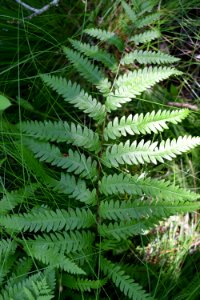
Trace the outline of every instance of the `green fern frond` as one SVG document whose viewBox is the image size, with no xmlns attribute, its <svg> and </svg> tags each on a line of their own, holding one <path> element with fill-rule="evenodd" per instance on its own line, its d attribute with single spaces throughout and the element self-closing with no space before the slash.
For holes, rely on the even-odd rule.
<svg viewBox="0 0 200 300">
<path fill-rule="evenodd" d="M 116 61 L 115 57 L 106 51 L 99 49 L 99 47 L 97 45 L 93 46 L 87 43 L 81 43 L 80 41 L 76 40 L 69 39 L 73 47 L 78 51 L 82 53 L 86 56 L 88 56 L 88 57 L 101 62 L 112 71 L 115 72 L 117 69 L 117 61 Z"/>
<path fill-rule="evenodd" d="M 134 24 L 136 22 L 137 18 L 137 16 L 133 9 L 125 2 L 123 1 L 121 2 L 126 14 L 130 21 Z"/>
<path fill-rule="evenodd" d="M 48 270 L 44 272 L 37 272 L 37 273 L 22 280 L 19 283 L 7 286 L 2 292 L 0 296 L 0 300 L 27 300 L 27 295 L 25 292 L 26 289 L 31 290 L 32 290 L 33 286 L 33 282 L 35 284 L 44 280 L 45 280 L 51 290 L 53 289 L 49 286 L 48 272 L 47 274 Z M 34 298 L 34 300 L 42 300 L 43 298 Z M 55 274 L 51 268 L 51 274 Z M 49 298 L 45 299 L 45 297 L 44 300 L 46 300 Z"/>
<path fill-rule="evenodd" d="M 71 81 L 68 81 L 64 78 L 56 76 L 43 74 L 45 75 L 40 76 L 43 81 L 60 95 L 62 95 L 65 101 L 73 105 L 89 115 L 93 119 L 98 121 L 101 122 L 104 120 L 105 116 L 105 105 L 103 105 L 95 99 L 94 99 L 80 87 L 81 86 L 76 83 L 72 83 Z"/>
<path fill-rule="evenodd" d="M 86 29 L 83 31 L 92 37 L 96 38 L 103 42 L 106 42 L 117 47 L 119 51 L 123 51 L 124 47 L 124 44 L 120 38 L 113 32 L 108 31 L 94 28 L 90 28 L 92 29 Z"/>
<path fill-rule="evenodd" d="M 64 142 L 74 145 L 78 147 L 83 147 L 92 151 L 100 151 L 100 143 L 98 134 L 89 129 L 85 126 L 76 125 L 73 123 L 69 124 L 64 121 L 53 122 L 49 121 L 44 122 L 38 121 L 26 121 L 28 122 L 23 122 L 18 126 L 22 132 L 31 137 L 38 138 L 39 140 L 48 141 Z"/>
<path fill-rule="evenodd" d="M 17 247 L 17 243 L 13 240 L 5 239 L 1 239 L 0 242 L 0 256 L 4 255 L 13 254 L 15 251 Z"/>
<path fill-rule="evenodd" d="M 151 29 L 153 30 L 148 30 L 142 33 L 138 34 L 135 35 L 129 38 L 129 42 L 133 42 L 137 45 L 141 43 L 146 43 L 156 39 L 160 37 L 161 34 L 160 33 L 157 29 Z"/>
<path fill-rule="evenodd" d="M 101 224 L 99 227 L 99 233 L 102 237 L 113 238 L 118 240 L 122 239 L 126 239 L 131 236 L 140 234 L 143 235 L 153 227 L 155 227 L 163 218 L 160 217 L 160 220 L 157 216 L 156 218 L 151 218 L 140 220 L 141 221 L 135 220 L 128 220 L 117 222 L 112 222 L 108 224 Z"/>
<path fill-rule="evenodd" d="M 58 232 L 54 233 L 46 234 L 42 236 L 36 236 L 34 240 L 28 239 L 25 243 L 28 248 L 33 250 L 33 252 L 35 248 L 42 249 L 45 251 L 49 249 L 54 249 L 55 253 L 57 252 L 68 253 L 72 253 L 77 251 L 79 252 L 82 250 L 91 246 L 93 242 L 95 237 L 94 234 L 89 231 L 81 231 L 83 232 L 75 231 L 76 232 L 70 231 L 69 233 L 65 232 L 59 233 Z"/>
<path fill-rule="evenodd" d="M 137 28 L 142 28 L 146 26 L 148 26 L 155 22 L 156 21 L 158 21 L 160 19 L 161 15 L 161 13 L 159 12 L 155 12 L 157 13 L 152 13 L 148 15 L 145 17 L 143 17 L 139 19 L 137 19 L 137 22 L 133 25 Z"/>
<path fill-rule="evenodd" d="M 70 273 L 73 274 L 85 275 L 85 273 L 80 267 L 67 257 L 61 252 L 55 251 L 56 250 L 51 248 L 47 249 L 40 246 L 38 247 L 30 247 L 30 244 L 27 248 L 25 244 L 25 248 L 26 250 L 28 255 L 40 261 L 44 264 L 54 268 L 58 268 L 65 271 Z"/>
<path fill-rule="evenodd" d="M 24 287 L 24 292 L 27 297 L 27 300 L 50 300 L 54 298 L 52 291 L 48 285 L 45 278 L 42 278 L 44 279 L 34 282 L 32 282 L 32 289 L 30 289 L 26 287 Z"/>
<path fill-rule="evenodd" d="M 101 268 L 103 272 L 106 276 L 113 281 L 113 282 L 124 294 L 126 296 L 130 299 L 135 300 L 153 300 L 153 298 L 143 290 L 141 286 L 137 283 L 135 283 L 133 279 L 127 274 L 126 274 L 120 266 L 115 264 L 103 257 L 101 257 Z"/>
<path fill-rule="evenodd" d="M 122 164 L 126 164 L 130 165 L 137 164 L 152 163 L 157 164 L 158 161 L 162 163 L 166 160 L 171 160 L 177 156 L 192 149 L 200 144 L 200 137 L 196 137 L 186 136 L 182 137 L 180 136 L 177 140 L 175 139 L 172 140 L 168 139 L 166 141 L 162 140 L 162 141 L 158 147 L 158 142 L 151 143 L 151 141 L 144 142 L 144 140 L 142 140 L 138 143 L 135 141 L 131 143 L 128 139 L 125 144 L 121 143 L 117 145 L 109 146 L 106 151 L 102 157 L 102 162 L 109 167 L 113 166 L 117 167 Z"/>
<path fill-rule="evenodd" d="M 62 284 L 68 288 L 81 291 L 81 292 L 85 292 L 87 291 L 89 292 L 94 289 L 99 289 L 106 284 L 107 280 L 105 279 L 90 280 L 88 279 L 78 278 L 72 277 L 74 276 L 64 274 L 62 277 Z"/>
<path fill-rule="evenodd" d="M 103 94 L 107 94 L 110 90 L 111 85 L 107 78 L 105 76 L 103 72 L 88 59 L 84 57 L 78 52 L 66 47 L 62 47 L 65 54 L 78 72 L 89 82 L 95 85 Z"/>
<path fill-rule="evenodd" d="M 14 285 L 18 283 L 26 278 L 28 273 L 30 272 L 33 265 L 33 261 L 31 258 L 27 257 L 22 257 L 24 258 L 19 258 L 16 263 L 14 267 L 13 266 L 14 271 L 11 275 L 9 279 L 8 279 L 6 284 L 5 289 L 9 288 L 9 285 L 13 286 Z"/>
<path fill-rule="evenodd" d="M 161 180 L 157 179 L 147 178 L 143 178 L 136 175 L 131 177 L 129 174 L 124 174 L 120 173 L 120 174 L 109 175 L 107 176 L 103 176 L 101 182 L 99 182 L 99 186 L 100 192 L 106 195 L 115 195 L 124 194 L 144 196 L 152 197 L 156 199 L 171 201 L 175 199 L 178 201 L 193 201 L 197 200 L 200 196 L 197 194 L 186 189 L 179 188 L 178 186 L 173 185 L 168 181 Z"/>
<path fill-rule="evenodd" d="M 59 193 L 63 193 L 71 196 L 70 197 L 70 198 L 74 198 L 77 200 L 86 204 L 93 204 L 93 206 L 96 202 L 96 188 L 91 191 L 87 188 L 86 183 L 84 180 L 78 179 L 77 182 L 75 177 L 68 174 L 61 173 L 61 179 L 60 181 L 56 181 L 49 185 L 53 188 L 53 190 Z"/>
<path fill-rule="evenodd" d="M 23 138 L 23 143 L 34 153 L 35 157 L 39 159 L 40 161 L 44 161 L 50 163 L 54 166 L 60 167 L 63 169 L 67 169 L 67 172 L 72 172 L 77 175 L 94 180 L 96 179 L 98 174 L 97 171 L 97 162 L 89 157 L 88 158 L 83 154 L 77 151 L 72 151 L 70 148 L 66 157 L 61 153 L 60 149 L 56 146 L 47 142 L 37 140 L 33 138 Z M 1 201 L 0 206 L 1 208 Z"/>
<path fill-rule="evenodd" d="M 1 200 L 0 203 L 0 215 L 3 214 L 5 214 L 14 209 L 14 208 L 20 204 L 22 204 L 28 198 L 34 196 L 35 189 L 36 190 L 39 186 L 39 184 L 33 183 L 29 185 L 28 185 L 21 189 L 15 191 L 9 192 L 5 191 L 4 195 Z"/>
<path fill-rule="evenodd" d="M 110 201 L 101 202 L 100 207 L 100 216 L 103 218 L 116 221 L 120 220 L 125 221 L 125 220 L 138 219 L 145 217 L 157 217 L 166 218 L 174 214 L 174 215 L 178 213 L 192 212 L 200 208 L 200 202 L 189 202 L 169 201 L 141 201 L 137 200 L 119 201 L 110 200 Z"/>
<path fill-rule="evenodd" d="M 68 211 L 64 210 L 50 210 L 44 209 L 44 210 L 21 214 L 16 214 L 4 216 L 0 216 L 0 222 L 2 226 L 9 230 L 16 231 L 35 231 L 33 232 L 42 231 L 55 231 L 63 229 L 68 230 L 78 229 L 83 228 L 87 228 L 93 225 L 95 221 L 94 217 L 92 213 L 89 209 L 83 209 L 77 208 L 74 210 L 70 208 Z"/>
<path fill-rule="evenodd" d="M 140 94 L 160 81 L 166 79 L 172 75 L 179 75 L 183 73 L 173 68 L 167 67 L 148 67 L 150 68 L 144 67 L 146 68 L 133 71 L 118 77 L 118 78 L 115 82 L 115 92 L 107 97 L 106 102 L 106 106 L 108 111 L 115 110 L 120 107 L 124 103 L 130 102 L 132 97 L 133 99 Z"/>
<path fill-rule="evenodd" d="M 132 52 L 125 55 L 122 59 L 120 63 L 123 65 L 128 65 L 133 63 L 136 61 L 141 64 L 170 64 L 179 61 L 180 59 L 160 51 L 150 51 L 136 50 Z"/>
<path fill-rule="evenodd" d="M 104 130 L 104 137 L 106 141 L 110 138 L 115 139 L 122 136 L 126 136 L 128 134 L 133 135 L 142 133 L 143 134 L 148 134 L 152 132 L 157 133 L 164 130 L 168 128 L 167 122 L 174 124 L 176 124 L 181 121 L 188 116 L 190 110 L 186 109 L 181 110 L 176 110 L 172 111 L 162 110 L 164 111 L 159 110 L 158 112 L 153 111 L 144 115 L 142 114 L 130 115 L 126 118 L 124 115 L 120 120 L 117 116 L 113 121 L 108 122 L 107 126 Z"/>
</svg>

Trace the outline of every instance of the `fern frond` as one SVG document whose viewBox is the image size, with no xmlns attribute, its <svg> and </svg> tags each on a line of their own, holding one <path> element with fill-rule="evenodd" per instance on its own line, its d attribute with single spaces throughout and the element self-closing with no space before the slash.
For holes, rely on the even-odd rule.
<svg viewBox="0 0 200 300">
<path fill-rule="evenodd" d="M 49 284 L 49 280 L 48 276 L 50 275 L 46 272 L 49 272 L 50 271 L 48 270 L 44 272 L 37 272 L 37 273 L 22 280 L 19 283 L 7 286 L 2 292 L 0 296 L 0 300 L 8 300 L 6 299 L 13 300 L 27 300 L 27 295 L 25 292 L 26 289 L 31 290 L 32 290 L 33 286 L 33 282 L 35 284 L 44 280 L 45 280 L 46 283 L 52 291 L 52 289 Z M 38 299 L 37 300 L 41 299 L 47 300 L 48 298 L 47 299 L 43 298 L 34 298 L 34 300 Z M 51 274 L 53 274 L 54 273 L 52 269 L 51 270 Z"/>
<path fill-rule="evenodd" d="M 106 42 L 117 47 L 119 51 L 123 51 L 124 47 L 124 45 L 121 39 L 113 32 L 108 31 L 94 28 L 90 28 L 92 29 L 86 29 L 83 31 L 92 37 L 96 38 L 103 42 Z"/>
<path fill-rule="evenodd" d="M 32 267 L 33 263 L 32 259 L 28 257 L 22 257 L 24 258 L 19 258 L 16 263 L 16 264 L 13 269 L 14 269 L 14 271 L 11 275 L 9 279 L 7 281 L 5 288 L 6 290 L 9 286 L 9 285 L 13 286 L 13 285 L 18 283 L 26 278 L 28 273 L 30 272 Z"/>
<path fill-rule="evenodd" d="M 78 52 L 66 47 L 62 47 L 65 54 L 78 72 L 89 82 L 95 85 L 103 94 L 107 94 L 110 90 L 111 85 L 107 78 L 105 76 L 103 72 L 88 59 L 84 57 Z"/>
<path fill-rule="evenodd" d="M 27 297 L 27 300 L 50 300 L 54 298 L 52 291 L 48 285 L 45 278 L 42 278 L 44 279 L 34 282 L 32 282 L 32 289 L 30 288 L 25 287 L 23 288 L 24 292 Z"/>
<path fill-rule="evenodd" d="M 84 275 L 85 273 L 80 267 L 67 257 L 61 252 L 55 251 L 55 250 L 51 248 L 47 249 L 44 247 L 45 252 L 44 250 L 43 252 L 43 247 L 39 246 L 40 247 L 30 247 L 30 245 L 28 246 L 26 250 L 28 255 L 40 261 L 44 264 L 54 268 L 58 268 L 72 274 L 80 274 Z"/>
<path fill-rule="evenodd" d="M 53 189 L 55 191 L 59 193 L 63 193 L 71 196 L 69 198 L 73 198 L 86 204 L 95 204 L 96 202 L 96 188 L 91 191 L 87 188 L 86 183 L 84 180 L 78 179 L 77 182 L 75 177 L 68 174 L 61 173 L 61 180 L 51 184 L 50 185 Z"/>
<path fill-rule="evenodd" d="M 166 141 L 162 140 L 162 141 L 158 147 L 158 142 L 151 143 L 151 141 L 144 142 L 144 140 L 142 140 L 138 143 L 135 141 L 131 143 L 129 140 L 125 142 L 125 144 L 121 143 L 118 145 L 109 146 L 106 151 L 102 157 L 102 162 L 109 167 L 113 166 L 117 167 L 122 164 L 126 164 L 130 165 L 134 164 L 139 165 L 137 164 L 152 163 L 157 164 L 158 161 L 162 163 L 166 160 L 171 160 L 177 156 L 192 149 L 200 144 L 200 137 L 183 136 L 183 137 L 180 136 L 177 140 L 175 139 L 172 140 L 168 139 Z"/>
<path fill-rule="evenodd" d="M 76 231 L 74 232 L 72 231 L 68 233 L 67 232 L 57 233 L 59 232 L 54 233 L 46 234 L 42 236 L 36 236 L 34 240 L 30 239 L 25 241 L 25 243 L 29 249 L 33 249 L 38 248 L 44 249 L 42 250 L 45 251 L 49 249 L 54 249 L 55 253 L 57 252 L 68 253 L 72 253 L 77 251 L 79 252 L 82 250 L 91 246 L 93 242 L 95 237 L 94 234 L 89 231 L 81 231 L 83 232 Z"/>
<path fill-rule="evenodd" d="M 139 219 L 145 217 L 151 217 L 166 218 L 172 215 L 179 213 L 191 212 L 200 209 L 200 202 L 189 202 L 169 201 L 139 201 L 132 200 L 124 201 L 118 201 L 111 200 L 102 202 L 101 201 L 100 208 L 100 216 L 107 219 L 116 221 L 120 220 L 122 221 L 134 219 Z"/>
<path fill-rule="evenodd" d="M 138 21 L 134 24 L 135 26 L 135 27 L 139 28 L 143 28 L 143 27 L 151 25 L 151 24 L 160 19 L 161 15 L 161 13 L 159 12 L 155 12 L 157 13 L 152 13 L 148 15 L 145 17 L 143 17 L 139 19 L 136 20 Z"/>
<path fill-rule="evenodd" d="M 123 65 L 128 65 L 133 63 L 136 61 L 141 64 L 168 64 L 176 62 L 180 60 L 180 59 L 160 51 L 150 51 L 136 50 L 132 52 L 125 55 L 120 62 Z"/>
<path fill-rule="evenodd" d="M 87 43 L 81 43 L 80 41 L 76 40 L 69 39 L 73 47 L 78 51 L 82 53 L 86 56 L 88 56 L 88 57 L 101 62 L 112 71 L 115 72 L 117 68 L 117 62 L 114 56 L 107 52 L 100 49 L 97 45 L 93 46 Z"/>
<path fill-rule="evenodd" d="M 128 17 L 131 22 L 132 20 L 133 25 L 136 21 L 137 19 L 137 16 L 133 9 L 125 2 L 123 1 L 121 2 L 126 14 Z"/>
<path fill-rule="evenodd" d="M 135 283 L 133 279 L 127 274 L 124 271 L 119 265 L 115 264 L 103 257 L 101 257 L 101 268 L 103 272 L 106 276 L 113 281 L 113 282 L 124 294 L 126 296 L 130 299 L 135 300 L 153 300 L 153 298 L 143 290 L 141 286 L 137 283 Z"/>
<path fill-rule="evenodd" d="M 152 228 L 156 226 L 162 219 L 161 217 L 160 220 L 157 216 L 156 218 L 151 218 L 140 220 L 141 221 L 135 220 L 130 220 L 127 218 L 128 219 L 123 221 L 117 222 L 112 222 L 108 224 L 101 224 L 99 227 L 99 234 L 104 237 L 117 239 L 118 240 L 122 239 L 126 239 L 131 236 L 140 234 L 142 235 L 144 234 Z"/>
<path fill-rule="evenodd" d="M 19 126 L 23 133 L 24 133 L 31 137 L 38 138 L 39 140 L 48 141 L 64 142 L 74 145 L 78 147 L 83 147 L 92 151 L 100 151 L 100 143 L 98 134 L 89 129 L 85 126 L 76 125 L 72 122 L 70 125 L 66 122 L 61 121 L 55 122 L 48 121 L 44 122 L 38 121 L 28 121 L 26 122 L 22 122 Z"/>
<path fill-rule="evenodd" d="M 63 155 L 58 147 L 54 145 L 47 142 L 37 140 L 33 138 L 23 138 L 23 143 L 34 153 L 35 157 L 39 159 L 40 161 L 44 161 L 49 163 L 54 166 L 60 167 L 63 169 L 67 169 L 68 173 L 72 172 L 81 177 L 88 178 L 92 180 L 95 180 L 98 174 L 97 171 L 97 162 L 89 157 L 88 158 L 83 154 L 82 154 L 77 151 L 72 151 L 70 148 L 68 151 L 67 157 L 63 156 Z M 1 208 L 1 201 L 0 206 Z"/>
<path fill-rule="evenodd" d="M 136 175 L 131 177 L 128 173 L 127 175 L 121 173 L 119 174 L 110 175 L 106 176 L 103 176 L 101 182 L 99 182 L 99 186 L 100 192 L 106 195 L 115 195 L 124 194 L 144 196 L 152 197 L 156 199 L 171 201 L 175 200 L 180 201 L 193 201 L 197 200 L 200 196 L 197 194 L 186 189 L 179 188 L 178 186 L 173 185 L 168 181 L 161 180 L 157 179 L 147 178 L 143 178 Z"/>
<path fill-rule="evenodd" d="M 5 193 L 0 202 L 0 215 L 3 214 L 5 214 L 14 209 L 14 208 L 20 204 L 22 204 L 28 198 L 34 196 L 35 189 L 36 190 L 39 186 L 39 184 L 32 183 L 32 184 L 25 186 L 25 187 L 18 190 L 9 192 L 5 191 Z"/>
<path fill-rule="evenodd" d="M 90 280 L 88 279 L 78 278 L 72 277 L 74 276 L 64 274 L 62 277 L 62 284 L 67 287 L 71 289 L 78 290 L 82 292 L 88 291 L 89 292 L 94 289 L 99 289 L 106 284 L 107 280 L 105 279 Z"/>
<path fill-rule="evenodd" d="M 161 35 L 159 31 L 155 29 L 151 29 L 153 30 L 148 30 L 142 33 L 138 34 L 135 35 L 129 38 L 129 42 L 133 42 L 137 45 L 141 43 L 146 43 L 156 39 L 160 37 L 160 35 Z"/>
<path fill-rule="evenodd" d="M 14 231 L 35 231 L 33 232 L 42 231 L 55 231 L 63 229 L 68 230 L 78 229 L 83 228 L 87 228 L 93 225 L 95 221 L 94 217 L 92 213 L 89 209 L 78 209 L 74 210 L 70 208 L 68 211 L 64 210 L 60 210 L 58 209 L 54 211 L 45 209 L 44 210 L 21 214 L 14 214 L 10 216 L 9 215 L 5 216 L 0 216 L 0 220 L 1 226 L 3 226 L 7 229 Z"/>
<path fill-rule="evenodd" d="M 71 81 L 67 81 L 65 78 L 57 77 L 59 76 L 47 75 L 45 74 L 40 76 L 43 81 L 60 95 L 62 95 L 65 101 L 73 105 L 89 115 L 93 119 L 98 121 L 101 122 L 104 120 L 105 116 L 105 105 L 103 105 L 95 99 L 94 99 L 80 87 L 81 86 L 76 83 L 72 83 Z"/>
<path fill-rule="evenodd" d="M 13 240 L 5 239 L 1 239 L 0 242 L 0 258 L 3 254 L 5 256 L 9 254 L 13 254 L 15 251 L 17 247 L 17 243 Z"/>
<path fill-rule="evenodd" d="M 117 116 L 113 121 L 108 122 L 107 126 L 104 130 L 104 136 L 105 140 L 111 139 L 115 139 L 122 136 L 126 136 L 128 134 L 132 135 L 137 134 L 148 134 L 152 132 L 157 133 L 164 130 L 168 128 L 167 122 L 174 124 L 176 124 L 181 121 L 188 116 L 190 110 L 186 109 L 181 110 L 176 110 L 172 111 L 162 110 L 164 111 L 159 110 L 158 112 L 153 111 L 144 115 L 142 114 L 130 115 L 126 118 L 124 115 L 120 120 Z"/>
<path fill-rule="evenodd" d="M 124 103 L 130 102 L 132 97 L 133 99 L 140 94 L 160 81 L 166 79 L 172 75 L 178 75 L 183 74 L 177 70 L 173 68 L 167 67 L 148 67 L 150 68 L 145 67 L 144 69 L 140 69 L 132 72 L 131 71 L 124 75 L 118 77 L 118 78 L 115 82 L 115 88 L 116 88 L 114 93 L 109 95 L 106 100 L 106 106 L 108 110 L 115 110 L 120 107 Z"/>
</svg>

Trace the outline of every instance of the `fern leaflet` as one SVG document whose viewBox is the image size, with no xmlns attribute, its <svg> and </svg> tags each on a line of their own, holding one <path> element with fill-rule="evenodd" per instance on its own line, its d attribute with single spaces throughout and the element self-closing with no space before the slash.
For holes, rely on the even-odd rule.
<svg viewBox="0 0 200 300">
<path fill-rule="evenodd" d="M 116 89 L 114 93 L 109 95 L 106 100 L 106 106 L 108 110 L 115 110 L 120 107 L 123 103 L 130 102 L 132 97 L 134 98 L 146 90 L 154 85 L 158 82 L 168 78 L 172 75 L 179 75 L 182 73 L 173 68 L 167 67 L 150 67 L 148 68 L 146 67 L 143 69 L 136 70 L 132 72 L 128 72 L 127 74 L 120 76 L 118 78 L 115 82 L 115 87 Z"/>
<path fill-rule="evenodd" d="M 100 49 L 99 48 L 97 45 L 93 46 L 90 46 L 92 45 L 86 43 L 82 43 L 79 41 L 70 39 L 70 41 L 72 45 L 76 50 L 93 59 L 101 62 L 112 71 L 115 72 L 117 69 L 117 62 L 114 56 L 107 52 Z"/>
<path fill-rule="evenodd" d="M 126 296 L 130 299 L 135 300 L 153 300 L 153 299 L 150 295 L 145 292 L 139 284 L 135 283 L 133 279 L 128 275 L 124 272 L 120 266 L 115 264 L 103 257 L 101 257 L 101 268 L 103 272 L 106 276 L 113 281 L 113 282 L 124 294 Z"/>
<path fill-rule="evenodd" d="M 159 12 L 154 13 L 150 14 L 145 17 L 143 17 L 137 20 L 138 21 L 134 24 L 135 26 L 135 27 L 139 28 L 143 28 L 143 27 L 151 25 L 151 24 L 160 19 L 161 13 Z"/>
<path fill-rule="evenodd" d="M 39 140 L 48 141 L 64 142 L 69 143 L 78 147 L 83 147 L 92 151 L 100 151 L 100 146 L 99 137 L 97 133 L 95 133 L 90 129 L 85 126 L 81 127 L 80 125 L 76 125 L 72 122 L 70 125 L 66 122 L 59 121 L 57 122 L 45 121 L 47 122 L 29 121 L 27 122 L 22 122 L 19 127 L 22 131 L 24 133 L 31 137 L 38 138 Z"/>
<path fill-rule="evenodd" d="M 117 47 L 119 51 L 123 51 L 124 47 L 124 45 L 121 39 L 113 32 L 108 31 L 94 28 L 90 28 L 92 29 L 85 29 L 84 32 L 91 36 L 96 38 L 103 42 L 106 42 Z"/>
<path fill-rule="evenodd" d="M 64 274 L 62 278 L 62 282 L 64 286 L 69 287 L 67 288 L 78 290 L 83 292 L 87 291 L 89 292 L 93 289 L 100 289 L 107 281 L 106 279 L 102 279 L 92 280 L 80 278 L 75 278 L 70 275 L 68 275 Z"/>
<path fill-rule="evenodd" d="M 136 50 L 132 52 L 125 55 L 122 59 L 120 63 L 123 65 L 126 65 L 134 63 L 134 61 L 136 61 L 141 64 L 170 64 L 179 61 L 179 58 L 177 58 L 168 54 L 164 53 L 160 51 L 150 51 Z"/>
<path fill-rule="evenodd" d="M 152 132 L 157 133 L 164 130 L 164 129 L 168 129 L 168 125 L 165 123 L 169 122 L 173 124 L 176 124 L 181 121 L 188 116 L 190 110 L 186 109 L 181 110 L 177 110 L 171 111 L 162 110 L 164 111 L 159 110 L 158 112 L 152 111 L 150 114 L 149 112 L 145 115 L 142 114 L 130 115 L 127 118 L 124 116 L 119 120 L 117 116 L 113 121 L 108 122 L 107 126 L 104 130 L 104 137 L 106 141 L 108 138 L 115 139 L 122 136 L 126 136 L 128 134 L 132 135 L 137 134 L 148 134 Z"/>
<path fill-rule="evenodd" d="M 160 32 L 158 30 L 154 29 L 150 30 L 148 30 L 142 33 L 138 34 L 137 34 L 129 38 L 129 42 L 133 42 L 137 45 L 141 43 L 146 43 L 151 41 L 160 37 Z"/>
<path fill-rule="evenodd" d="M 94 99 L 87 93 L 77 84 L 70 81 L 68 81 L 64 78 L 59 77 L 51 75 L 41 75 L 42 80 L 60 95 L 62 95 L 65 101 L 68 102 L 81 110 L 95 120 L 101 122 L 104 120 L 105 116 L 105 105 L 103 105 L 95 99 Z"/>
<path fill-rule="evenodd" d="M 100 192 L 106 195 L 117 195 L 126 193 L 130 195 L 135 195 L 152 197 L 156 199 L 162 199 L 170 201 L 175 199 L 178 201 L 193 201 L 199 198 L 199 195 L 186 189 L 182 189 L 172 184 L 168 181 L 161 180 L 149 178 L 143 178 L 136 175 L 131 177 L 129 174 L 124 174 L 120 173 L 120 174 L 109 175 L 107 176 L 103 176 L 101 182 L 99 182 L 99 186 Z"/>
<path fill-rule="evenodd" d="M 47 142 L 41 141 L 36 140 L 38 139 L 28 138 L 23 138 L 23 143 L 34 153 L 35 157 L 39 159 L 40 161 L 44 161 L 50 163 L 54 166 L 60 167 L 63 169 L 67 169 L 68 173 L 72 172 L 81 177 L 85 177 L 94 180 L 97 176 L 97 162 L 90 157 L 86 158 L 85 154 L 82 154 L 77 151 L 72 151 L 70 148 L 66 157 L 61 153 L 60 149 L 56 146 Z M 1 201 L 0 206 L 1 208 Z"/>
<path fill-rule="evenodd" d="M 82 56 L 79 52 L 75 51 L 72 50 L 66 47 L 62 47 L 64 52 L 75 68 L 87 81 L 95 85 L 103 94 L 107 94 L 110 90 L 111 85 L 110 84 L 108 80 L 103 73 L 98 67 L 93 65 L 87 58 Z"/>
<path fill-rule="evenodd" d="M 173 202 L 165 201 L 155 201 L 151 202 L 147 201 L 130 201 L 132 200 L 126 201 L 118 201 L 111 200 L 107 201 L 101 202 L 100 207 L 100 213 L 101 217 L 107 219 L 116 221 L 121 220 L 126 221 L 124 220 L 139 219 L 145 217 L 151 217 L 155 216 L 163 218 L 166 218 L 173 214 L 187 212 L 191 212 L 200 209 L 200 202 L 187 202 L 171 201 Z"/>
<path fill-rule="evenodd" d="M 95 204 L 96 202 L 96 189 L 93 189 L 91 192 L 88 188 L 87 190 L 86 182 L 83 180 L 79 179 L 76 181 L 75 177 L 68 174 L 65 174 L 61 173 L 61 180 L 59 181 L 55 181 L 49 186 L 53 187 L 53 190 L 59 193 L 63 193 L 68 195 L 72 198 L 76 198 L 75 199 L 87 204 Z"/>
<path fill-rule="evenodd" d="M 90 210 L 86 209 L 78 209 L 74 210 L 70 208 L 68 211 L 64 210 L 60 210 L 58 209 L 54 211 L 45 209 L 44 210 L 21 214 L 14 214 L 10 216 L 9 215 L 5 216 L 0 216 L 0 222 L 2 226 L 9 230 L 16 231 L 35 231 L 33 232 L 42 231 L 54 231 L 63 229 L 68 230 L 72 230 L 76 228 L 78 229 L 83 228 L 87 228 L 94 224 L 95 220 Z"/>
<path fill-rule="evenodd" d="M 182 137 L 180 136 L 177 140 L 175 139 L 172 140 L 168 139 L 166 141 L 162 140 L 162 141 L 158 147 L 158 142 L 151 143 L 151 141 L 144 142 L 144 140 L 142 140 L 138 143 L 135 141 L 131 143 L 129 140 L 125 142 L 125 144 L 121 143 L 118 145 L 109 146 L 106 151 L 102 157 L 102 162 L 109 167 L 113 166 L 117 167 L 122 164 L 126 164 L 130 165 L 134 164 L 139 165 L 137 164 L 152 163 L 157 164 L 157 162 L 163 163 L 164 159 L 171 160 L 182 153 L 186 152 L 200 144 L 200 137 L 196 137 L 186 136 Z"/>
</svg>

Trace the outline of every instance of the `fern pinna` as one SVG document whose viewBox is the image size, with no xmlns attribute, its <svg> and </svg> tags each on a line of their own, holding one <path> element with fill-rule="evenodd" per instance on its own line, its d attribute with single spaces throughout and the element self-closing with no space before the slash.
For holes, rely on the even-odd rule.
<svg viewBox="0 0 200 300">
<path fill-rule="evenodd" d="M 128 42 L 134 50 L 126 55 L 124 41 L 114 33 L 98 29 L 88 29 L 84 32 L 91 37 L 116 48 L 121 57 L 120 61 L 111 53 L 96 46 L 70 39 L 72 48 L 63 47 L 63 51 L 69 62 L 82 77 L 96 88 L 98 92 L 95 97 L 75 82 L 59 76 L 45 74 L 40 76 L 44 83 L 58 93 L 71 108 L 75 107 L 94 121 L 90 126 L 76 122 L 60 121 L 25 121 L 16 126 L 21 135 L 20 143 L 16 138 L 16 147 L 20 152 L 23 146 L 23 159 L 26 164 L 31 164 L 31 169 L 37 176 L 37 182 L 28 185 L 19 191 L 5 192 L 0 204 L 0 224 L 4 231 L 4 237 L 0 242 L 1 273 L 0 280 L 2 287 L 1 299 L 59 299 L 87 299 L 108 299 L 108 286 L 110 300 L 116 297 L 115 285 L 120 299 L 154 299 L 151 295 L 140 286 L 128 272 L 125 264 L 120 263 L 119 254 L 127 254 L 132 245 L 133 236 L 145 234 L 163 219 L 178 213 L 193 211 L 199 208 L 198 195 L 164 180 L 143 176 L 138 171 L 138 166 L 149 164 L 159 164 L 168 161 L 200 144 L 200 137 L 182 136 L 160 141 L 150 137 L 150 133 L 157 134 L 180 122 L 189 115 L 189 110 L 159 110 L 146 113 L 132 113 L 120 117 L 120 112 L 125 104 L 159 82 L 172 76 L 182 74 L 176 68 L 160 65 L 176 63 L 176 58 L 161 52 L 138 50 L 134 45 L 147 42 L 161 36 L 157 29 L 146 30 L 130 37 Z M 123 1 L 123 7 L 127 16 L 138 30 L 159 18 L 159 14 L 152 14 L 145 8 L 137 13 Z M 34 205 L 28 211 L 26 204 L 41 196 L 42 185 L 54 200 L 39 207 Z M 105 68 L 109 69 L 110 77 L 106 76 Z M 56 205 L 58 198 L 62 207 Z M 111 258 L 111 253 L 118 255 Z"/>
</svg>

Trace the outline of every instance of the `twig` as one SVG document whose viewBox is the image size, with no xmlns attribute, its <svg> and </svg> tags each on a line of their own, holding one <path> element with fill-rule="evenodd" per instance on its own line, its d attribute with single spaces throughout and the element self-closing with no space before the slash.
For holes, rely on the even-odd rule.
<svg viewBox="0 0 200 300">
<path fill-rule="evenodd" d="M 52 6 L 57 6 L 60 0 L 54 0 L 40 9 L 37 9 L 25 3 L 20 0 L 16 0 L 17 3 L 29 10 L 33 11 L 34 13 L 27 17 L 27 19 L 31 19 L 31 18 L 41 14 L 46 11 Z"/>
<path fill-rule="evenodd" d="M 187 108 L 191 110 L 197 111 L 199 110 L 197 106 L 195 105 L 189 104 L 191 103 L 186 103 L 172 102 L 170 102 L 166 103 L 170 106 L 173 106 L 183 108 Z"/>
</svg>

